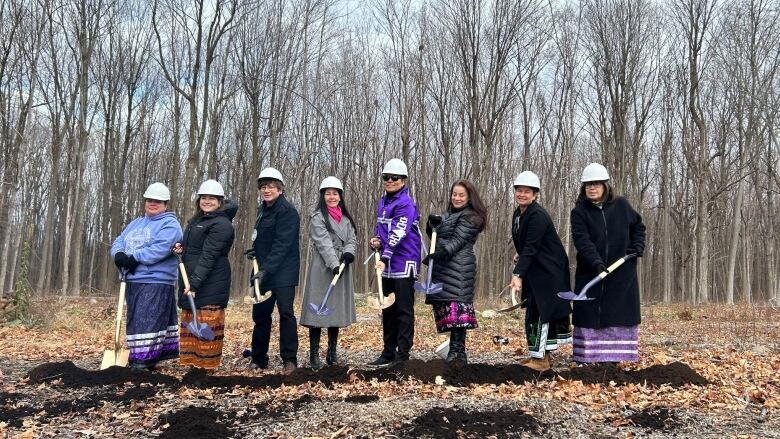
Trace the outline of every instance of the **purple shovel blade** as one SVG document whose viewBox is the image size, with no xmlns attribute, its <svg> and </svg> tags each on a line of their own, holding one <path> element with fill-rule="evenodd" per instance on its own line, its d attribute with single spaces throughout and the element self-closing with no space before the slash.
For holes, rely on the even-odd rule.
<svg viewBox="0 0 780 439">
<path fill-rule="evenodd" d="M 567 291 L 569 292 L 560 292 L 556 295 L 562 299 L 571 301 L 572 300 L 576 300 L 577 294 L 571 291 Z"/>
<path fill-rule="evenodd" d="M 188 295 L 188 299 L 190 304 L 193 317 L 192 316 L 192 321 L 186 324 L 187 328 L 198 338 L 202 340 L 210 341 L 214 340 L 215 336 L 213 332 L 209 326 L 205 323 L 198 323 L 197 318 L 197 311 L 192 295 Z"/>
</svg>

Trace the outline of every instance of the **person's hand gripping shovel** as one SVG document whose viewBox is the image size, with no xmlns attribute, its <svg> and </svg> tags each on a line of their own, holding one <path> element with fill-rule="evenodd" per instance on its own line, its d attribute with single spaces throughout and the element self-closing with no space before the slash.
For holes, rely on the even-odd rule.
<svg viewBox="0 0 780 439">
<path fill-rule="evenodd" d="M 513 311 L 524 306 L 527 300 L 524 299 L 518 300 L 517 295 L 517 289 L 512 287 L 509 283 L 498 295 L 500 303 L 504 306 L 500 308 L 496 311 L 504 313 Z M 509 291 L 508 300 L 505 294 L 507 290 Z"/>
<path fill-rule="evenodd" d="M 335 286 L 343 272 L 345 268 L 345 263 L 342 263 L 339 267 L 337 272 L 334 276 L 326 292 L 321 304 L 317 305 L 316 303 L 309 303 L 309 310 L 314 313 L 318 315 L 325 316 L 332 314 L 333 310 L 326 307 L 327 302 Z"/>
<path fill-rule="evenodd" d="M 593 300 L 596 298 L 588 297 L 586 294 L 589 289 L 601 281 L 609 274 L 613 272 L 625 262 L 637 256 L 635 253 L 631 253 L 624 256 L 616 261 L 586 284 L 579 294 L 575 294 L 573 291 L 565 292 L 559 292 L 558 295 L 561 299 L 575 301 L 582 301 Z"/>
<path fill-rule="evenodd" d="M 211 328 L 205 323 L 198 323 L 197 316 L 197 309 L 193 299 L 195 292 L 190 291 L 190 285 L 185 266 L 181 254 L 174 252 L 179 262 L 179 267 L 185 287 L 185 295 L 187 296 L 190 306 L 192 314 L 192 320 L 186 324 L 188 330 L 201 340 L 210 341 L 214 340 L 215 336 Z"/>
<path fill-rule="evenodd" d="M 382 270 L 378 268 L 375 268 L 377 287 L 377 297 L 372 297 L 371 292 L 367 292 L 367 305 L 371 308 L 378 310 L 383 310 L 393 305 L 395 301 L 395 293 L 390 293 L 386 296 L 384 295 L 382 285 Z M 373 256 L 375 267 L 379 264 L 380 260 L 378 249 L 374 249 Z M 371 258 L 370 256 L 363 264 L 367 263 Z"/>
<path fill-rule="evenodd" d="M 114 350 L 104 350 L 103 358 L 100 367 L 101 371 L 112 366 L 118 366 L 123 367 L 127 365 L 129 354 L 128 350 L 124 349 L 120 341 L 121 324 L 122 320 L 123 308 L 125 300 L 127 270 L 122 269 L 120 272 L 120 283 L 119 298 L 117 308 L 116 324 L 114 340 Z"/>
<path fill-rule="evenodd" d="M 432 275 L 434 264 L 434 259 L 431 257 L 435 252 L 437 233 L 434 227 L 431 237 L 431 245 L 428 259 L 429 263 L 427 271 L 427 282 L 416 281 L 414 287 L 416 291 L 424 292 L 427 295 L 440 293 L 443 288 L 441 283 L 432 283 Z"/>
<path fill-rule="evenodd" d="M 271 297 L 272 291 L 266 291 L 265 293 L 261 293 L 261 280 L 263 276 L 260 271 L 258 263 L 253 250 L 249 248 L 245 253 L 248 259 L 252 262 L 253 270 L 252 282 L 254 290 L 254 295 L 252 298 L 254 304 L 257 304 L 263 302 Z"/>
</svg>

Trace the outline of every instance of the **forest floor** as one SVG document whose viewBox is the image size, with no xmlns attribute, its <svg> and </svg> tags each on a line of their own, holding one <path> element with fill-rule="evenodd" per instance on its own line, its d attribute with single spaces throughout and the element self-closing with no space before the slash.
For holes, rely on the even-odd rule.
<svg viewBox="0 0 780 439">
<path fill-rule="evenodd" d="M 722 306 L 644 305 L 641 329 L 641 363 L 579 367 L 570 363 L 570 346 L 556 353 L 554 371 L 539 374 L 518 364 L 518 353 L 525 351 L 521 312 L 480 319 L 480 328 L 470 332 L 467 341 L 470 365 L 454 370 L 433 354 L 434 347 L 447 338 L 435 333 L 429 306 L 418 304 L 413 360 L 398 368 L 372 369 L 365 365 L 377 356 L 381 345 L 381 329 L 377 311 L 359 306 L 358 323 L 343 331 L 338 352 L 347 363 L 315 372 L 309 369 L 306 329 L 300 327 L 299 371 L 283 377 L 278 358 L 267 371 L 246 371 L 242 350 L 249 345 L 252 324 L 250 305 L 236 304 L 228 307 L 223 364 L 215 374 L 208 375 L 168 361 L 152 373 L 133 373 L 121 367 L 98 371 L 103 351 L 111 346 L 114 305 L 110 299 L 57 299 L 34 304 L 33 324 L 0 325 L 0 437 L 158 437 L 387 438 L 472 438 L 535 437 L 568 438 L 699 437 L 780 437 L 780 310 L 758 305 Z M 494 335 L 510 338 L 507 345 L 493 344 Z M 278 333 L 275 325 L 271 352 L 278 352 Z"/>
</svg>

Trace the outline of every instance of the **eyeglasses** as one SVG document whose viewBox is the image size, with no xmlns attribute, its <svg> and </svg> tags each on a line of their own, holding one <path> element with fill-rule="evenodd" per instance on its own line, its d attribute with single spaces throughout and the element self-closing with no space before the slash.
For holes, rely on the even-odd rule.
<svg viewBox="0 0 780 439">
<path fill-rule="evenodd" d="M 150 199 L 145 199 L 146 204 L 147 203 L 154 204 L 164 204 L 165 202 L 166 201 Z"/>
<path fill-rule="evenodd" d="M 585 181 L 584 186 L 587 187 L 599 186 L 603 184 L 603 182 L 599 181 L 592 181 L 588 182 L 586 182 Z"/>
<path fill-rule="evenodd" d="M 382 176 L 382 180 L 386 182 L 389 181 L 397 182 L 397 181 L 402 179 L 405 177 L 396 175 L 391 175 L 383 174 Z"/>
</svg>

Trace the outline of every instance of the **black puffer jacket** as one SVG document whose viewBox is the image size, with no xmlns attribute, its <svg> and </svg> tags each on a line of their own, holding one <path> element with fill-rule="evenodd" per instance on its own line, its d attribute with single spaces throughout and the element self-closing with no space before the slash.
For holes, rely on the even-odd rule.
<svg viewBox="0 0 780 439">
<path fill-rule="evenodd" d="M 482 228 L 480 224 L 481 220 L 471 207 L 458 210 L 451 209 L 442 216 L 442 221 L 437 230 L 436 252 L 443 248 L 447 256 L 442 260 L 435 260 L 432 275 L 432 282 L 442 284 L 443 288 L 441 293 L 426 296 L 426 303 L 443 302 L 473 302 L 476 270 L 476 258 L 473 247 Z M 429 236 L 433 233 L 428 226 L 426 230 Z"/>
<path fill-rule="evenodd" d="M 190 283 L 191 290 L 195 292 L 195 303 L 198 308 L 208 305 L 217 305 L 224 308 L 228 304 L 231 282 L 231 269 L 228 259 L 228 255 L 234 240 L 234 229 L 231 221 L 235 217 L 238 207 L 232 200 L 225 200 L 223 207 L 215 212 L 206 214 L 190 220 L 185 230 L 182 244 L 184 248 L 183 259 Z M 184 285 L 180 275 L 179 282 L 179 306 L 183 309 L 190 309 L 189 301 L 183 294 Z"/>
<path fill-rule="evenodd" d="M 601 208 L 588 200 L 580 200 L 571 212 L 571 225 L 573 241 L 577 251 L 577 265 L 575 277 L 575 292 L 579 292 L 587 283 L 599 274 L 597 267 L 601 265 L 607 266 L 628 253 L 643 254 L 645 243 L 645 227 L 640 216 L 623 197 L 608 200 Z M 641 323 L 640 302 L 637 274 L 637 259 L 630 259 L 588 291 L 587 296 L 597 298 L 592 301 L 575 301 L 573 311 L 573 324 L 578 327 L 593 328 L 601 328 L 615 326 L 633 326 Z"/>
</svg>

